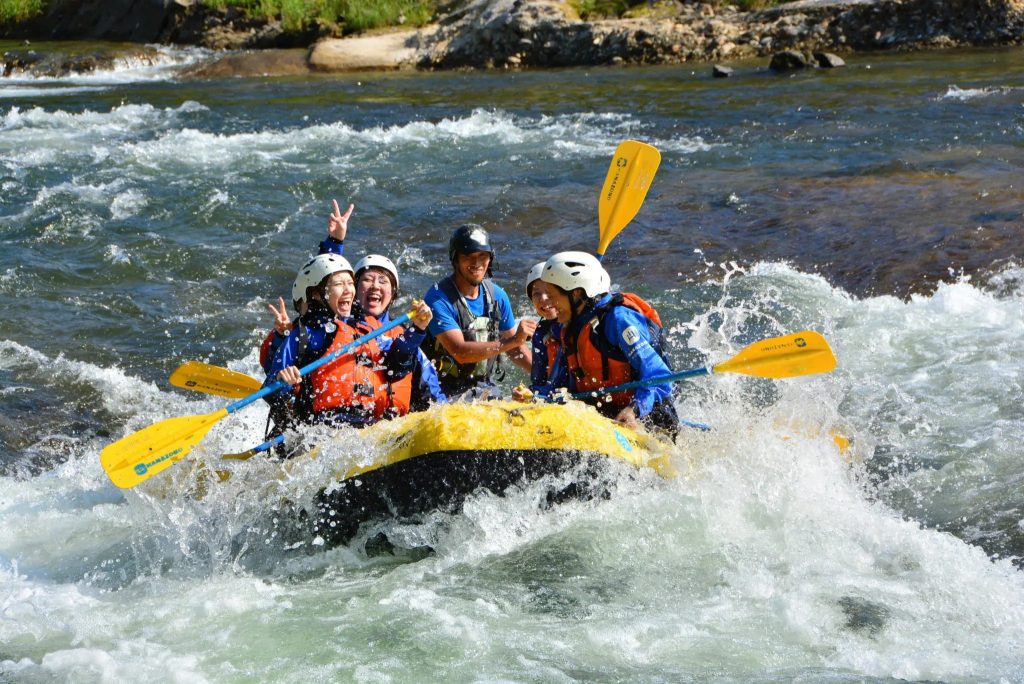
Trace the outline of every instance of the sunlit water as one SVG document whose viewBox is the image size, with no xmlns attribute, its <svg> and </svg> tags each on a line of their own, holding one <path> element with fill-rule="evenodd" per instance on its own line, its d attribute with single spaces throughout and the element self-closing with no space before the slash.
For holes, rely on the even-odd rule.
<svg viewBox="0 0 1024 684">
<path fill-rule="evenodd" d="M 1024 681 L 1024 459 L 1024 276 L 1018 243 L 1024 208 L 1024 93 L 1020 50 L 851 59 L 847 69 L 779 78 L 744 64 L 729 81 L 711 81 L 704 67 L 496 74 L 371 75 L 202 82 L 177 80 L 175 69 L 200 57 L 169 52 L 164 63 L 69 79 L 0 81 L 0 291 L 8 302 L 0 325 L 0 681 L 65 681 Z M 255 406 L 222 422 L 187 461 L 129 493 L 113 488 L 97 462 L 103 445 L 162 418 L 215 411 L 225 401 L 173 391 L 165 378 L 182 360 L 201 359 L 256 374 L 255 347 L 270 321 L 264 303 L 288 292 L 295 270 L 323 235 L 330 198 L 355 202 L 348 254 L 380 251 L 398 260 L 406 299 L 446 273 L 446 240 L 453 227 L 469 219 L 487 225 L 499 250 L 497 275 L 526 314 L 521 279 L 530 265 L 554 250 L 595 246 L 597 194 L 615 144 L 630 136 L 660 148 L 664 161 L 639 217 L 613 243 L 606 262 L 616 282 L 653 300 L 668 322 L 670 350 L 678 368 L 719 362 L 758 338 L 813 327 L 831 340 L 840 364 L 830 375 L 775 382 L 723 375 L 680 386 L 679 412 L 715 430 L 684 433 L 676 448 L 677 480 L 614 469 L 612 498 L 546 507 L 546 481 L 501 496 L 475 495 L 458 515 L 436 514 L 416 524 L 382 520 L 339 549 L 269 535 L 267 523 L 317 493 L 336 468 L 369 461 L 374 448 L 354 432 L 281 479 L 278 465 L 262 458 L 236 465 L 232 479 L 198 499 L 188 494 L 204 464 L 261 442 L 266 412 Z M 398 547 L 396 555 L 367 553 L 366 541 L 382 530 Z M 847 464 L 829 437 L 834 430 L 853 438 L 856 463 Z"/>
</svg>

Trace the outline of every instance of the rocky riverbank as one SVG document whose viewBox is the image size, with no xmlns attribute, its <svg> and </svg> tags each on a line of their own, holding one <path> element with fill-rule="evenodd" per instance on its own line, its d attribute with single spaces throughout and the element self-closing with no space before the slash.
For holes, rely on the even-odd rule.
<svg viewBox="0 0 1024 684">
<path fill-rule="evenodd" d="M 583 21 L 561 0 L 468 0 L 430 26 L 419 29 L 345 38 L 329 37 L 331 26 L 316 25 L 300 33 L 284 31 L 279 22 L 248 19 L 234 10 L 211 10 L 191 0 L 106 0 L 102 2 L 80 2 L 39 22 L 8 31 L 8 37 L 105 39 L 153 43 L 179 43 L 234 50 L 309 46 L 307 54 L 271 49 L 249 54 L 231 53 L 193 70 L 196 76 L 214 76 L 384 69 L 520 68 L 729 61 L 789 53 L 789 58 L 773 60 L 780 67 L 839 63 L 832 60 L 810 59 L 810 53 L 1018 44 L 1024 41 L 1024 0 L 800 0 L 766 10 L 748 12 L 701 3 L 657 4 L 647 18 Z M 57 64 L 63 69 L 74 68 L 74 60 L 32 58 L 26 48 L 5 54 L 3 73 L 43 73 Z M 94 54 L 84 56 L 80 69 L 94 68 L 105 59 Z"/>
</svg>

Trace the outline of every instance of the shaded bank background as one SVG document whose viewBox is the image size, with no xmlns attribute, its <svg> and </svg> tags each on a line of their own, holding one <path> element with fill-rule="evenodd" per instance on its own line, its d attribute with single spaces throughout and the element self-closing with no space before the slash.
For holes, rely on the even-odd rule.
<svg viewBox="0 0 1024 684">
<path fill-rule="evenodd" d="M 381 68 L 523 68 L 585 66 L 604 64 L 657 64 L 765 58 L 784 50 L 845 52 L 1019 44 L 1024 36 L 1024 3 L 1019 0 L 803 0 L 781 4 L 770 0 L 743 0 L 737 3 L 616 0 L 479 0 L 435 4 L 430 0 L 379 0 L 356 3 L 349 0 L 148 0 L 86 1 L 0 0 L 0 37 L 39 40 L 108 40 L 240 49 L 311 47 L 307 67 L 321 71 L 343 71 L 370 66 Z M 5 59 L 5 68 L 42 69 L 30 48 Z M 281 73 L 276 56 L 264 55 L 265 70 L 250 73 Z M 389 34 L 385 48 L 375 44 L 374 29 Z M 343 35 L 352 40 L 333 40 Z"/>
</svg>

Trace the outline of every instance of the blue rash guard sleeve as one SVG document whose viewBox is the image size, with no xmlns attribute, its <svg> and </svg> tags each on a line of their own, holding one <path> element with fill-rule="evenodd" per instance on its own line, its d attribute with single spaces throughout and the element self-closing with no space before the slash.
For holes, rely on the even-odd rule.
<svg viewBox="0 0 1024 684">
<path fill-rule="evenodd" d="M 548 347 L 544 340 L 545 336 L 553 335 L 556 339 L 560 337 L 561 327 L 556 321 L 546 321 L 542 320 L 533 334 L 531 341 L 532 360 L 531 373 L 531 390 L 547 395 L 551 390 L 559 386 L 549 387 L 553 378 L 557 376 L 559 361 L 565 362 L 561 358 L 561 344 L 558 345 L 559 352 L 556 356 L 550 378 L 548 374 Z M 540 391 L 546 386 L 547 391 Z"/>
<path fill-rule="evenodd" d="M 265 361 L 262 366 L 265 373 L 269 374 L 273 361 L 278 349 L 288 338 L 288 336 L 282 335 L 275 329 L 271 331 L 270 340 L 267 350 Z"/>
<path fill-rule="evenodd" d="M 320 243 L 318 254 L 325 254 L 330 253 L 339 255 L 342 255 L 344 250 L 344 241 L 329 236 Z"/>
<path fill-rule="evenodd" d="M 531 371 L 531 388 L 535 391 L 541 386 L 545 385 L 548 381 L 547 362 L 547 346 L 543 340 L 548 331 L 539 325 L 535 331 L 531 339 L 532 362 Z"/>
<path fill-rule="evenodd" d="M 615 306 L 605 318 L 602 325 L 605 338 L 610 344 L 618 348 L 626 357 L 630 365 L 637 373 L 637 381 L 667 375 L 672 372 L 650 343 L 647 319 L 643 314 L 625 306 Z M 635 389 L 633 403 L 639 418 L 649 414 L 657 402 L 671 400 L 671 384 L 665 383 Z"/>
<path fill-rule="evenodd" d="M 552 368 L 552 373 L 544 384 L 536 386 L 531 386 L 531 390 L 541 396 L 547 397 L 553 392 L 560 389 L 570 387 L 568 370 L 563 353 L 560 349 Z"/>
</svg>

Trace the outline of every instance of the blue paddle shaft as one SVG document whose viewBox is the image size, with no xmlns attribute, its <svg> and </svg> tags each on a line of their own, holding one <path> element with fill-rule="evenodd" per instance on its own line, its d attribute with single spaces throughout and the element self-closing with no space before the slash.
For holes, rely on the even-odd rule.
<svg viewBox="0 0 1024 684">
<path fill-rule="evenodd" d="M 337 350 L 299 369 L 300 376 L 304 376 L 356 348 L 382 335 L 392 329 L 407 322 L 411 317 L 407 313 L 392 320 L 387 324 L 357 339 Z M 260 399 L 285 389 L 290 389 L 291 385 L 282 381 L 277 381 L 248 396 L 233 403 L 226 407 L 227 414 L 232 413 Z"/>
<path fill-rule="evenodd" d="M 712 369 L 704 367 L 681 371 L 667 375 L 653 377 L 643 380 L 634 381 L 611 387 L 573 394 L 572 398 L 577 399 L 592 398 L 616 392 L 623 391 L 660 384 L 668 383 L 694 376 L 711 375 Z"/>
<path fill-rule="evenodd" d="M 285 441 L 285 435 L 280 434 L 250 450 L 254 454 L 268 451 L 275 446 Z"/>
</svg>

